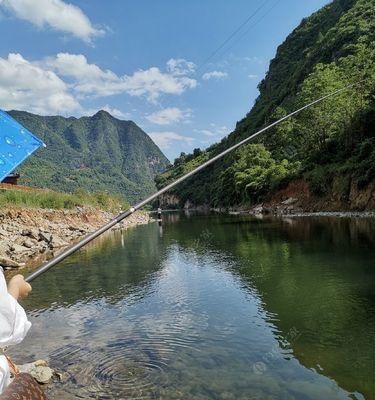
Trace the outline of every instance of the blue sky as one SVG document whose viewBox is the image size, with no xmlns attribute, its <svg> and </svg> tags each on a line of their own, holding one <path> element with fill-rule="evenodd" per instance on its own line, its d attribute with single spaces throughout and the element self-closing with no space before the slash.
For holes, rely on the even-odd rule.
<svg viewBox="0 0 375 400">
<path fill-rule="evenodd" d="M 258 94 L 257 85 L 264 76 L 278 46 L 302 19 L 329 2 L 328 0 L 204 0 L 191 0 L 187 2 L 172 0 L 107 0 L 0 0 L 0 109 L 20 109 L 44 115 L 80 116 L 93 114 L 100 109 L 105 109 L 120 119 L 131 119 L 146 131 L 172 161 L 182 151 L 188 152 L 197 147 L 204 148 L 228 134 L 250 109 Z M 206 62 L 207 58 L 254 12 L 254 17 L 216 54 Z"/>
</svg>

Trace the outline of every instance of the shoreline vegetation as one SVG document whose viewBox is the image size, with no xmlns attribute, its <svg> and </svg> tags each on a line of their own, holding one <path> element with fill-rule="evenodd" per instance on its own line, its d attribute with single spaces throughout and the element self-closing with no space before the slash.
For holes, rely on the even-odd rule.
<svg viewBox="0 0 375 400">
<path fill-rule="evenodd" d="M 35 267 L 54 256 L 84 236 L 94 231 L 115 217 L 122 210 L 129 206 L 127 202 L 118 197 L 101 192 L 92 194 L 82 191 L 71 194 L 61 193 L 49 190 L 44 190 L 29 188 L 19 188 L 11 189 L 2 185 L 0 192 L 0 265 L 7 270 L 17 270 L 27 267 Z M 138 211 L 112 229 L 126 229 L 141 224 L 147 224 L 150 220 L 150 215 L 144 211 Z"/>
<path fill-rule="evenodd" d="M 90 207 L 99 208 L 105 211 L 115 211 L 120 209 L 124 209 L 130 206 L 128 202 L 123 199 L 120 195 L 113 194 L 103 191 L 92 193 L 80 188 L 73 193 L 67 193 L 59 192 L 47 189 L 42 189 L 26 186 L 19 186 L 4 184 L 0 184 L 0 208 L 13 207 L 17 206 L 21 207 L 47 209 L 61 210 L 63 209 L 70 210 L 76 207 Z"/>
</svg>

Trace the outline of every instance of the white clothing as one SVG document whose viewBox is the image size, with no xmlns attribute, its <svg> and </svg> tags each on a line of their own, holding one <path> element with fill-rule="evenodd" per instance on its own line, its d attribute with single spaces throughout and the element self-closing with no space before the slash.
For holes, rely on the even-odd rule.
<svg viewBox="0 0 375 400">
<path fill-rule="evenodd" d="M 0 349 L 20 343 L 25 337 L 32 324 L 28 320 L 24 310 L 18 303 L 8 292 L 6 283 L 2 269 L 0 266 Z M 7 360 L 4 355 L 0 355 L 0 395 L 9 383 L 10 377 L 10 372 Z"/>
</svg>

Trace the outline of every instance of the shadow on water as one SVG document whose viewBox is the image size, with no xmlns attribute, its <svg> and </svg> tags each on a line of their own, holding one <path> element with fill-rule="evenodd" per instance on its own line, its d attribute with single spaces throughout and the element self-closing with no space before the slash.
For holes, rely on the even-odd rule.
<svg viewBox="0 0 375 400">
<path fill-rule="evenodd" d="M 68 381 L 49 390 L 51 397 L 62 399 L 84 398 L 117 399 L 264 399 L 375 399 L 373 375 L 375 368 L 375 308 L 374 281 L 375 220 L 325 218 L 257 219 L 245 217 L 170 213 L 164 216 L 163 225 L 153 224 L 104 236 L 35 282 L 33 294 L 25 305 L 33 320 L 33 330 L 25 342 L 13 352 L 17 359 L 49 358 L 52 364 L 67 372 Z"/>
</svg>

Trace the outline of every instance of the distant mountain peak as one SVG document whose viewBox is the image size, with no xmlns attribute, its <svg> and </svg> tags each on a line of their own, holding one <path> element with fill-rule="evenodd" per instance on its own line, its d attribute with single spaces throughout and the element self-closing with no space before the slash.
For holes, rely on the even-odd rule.
<svg viewBox="0 0 375 400">
<path fill-rule="evenodd" d="M 102 109 L 98 111 L 92 116 L 95 117 L 110 117 L 116 119 L 117 119 L 117 118 L 110 114 L 108 111 Z"/>
<path fill-rule="evenodd" d="M 90 117 L 79 118 L 56 116 L 40 116 L 22 111 L 15 111 L 9 112 L 12 116 L 46 143 L 47 147 L 35 153 L 21 168 L 21 183 L 63 191 L 72 192 L 79 188 L 91 191 L 107 191 L 124 195 L 130 201 L 136 201 L 152 193 L 155 189 L 154 177 L 162 172 L 170 165 L 169 161 L 146 133 L 132 121 L 125 121 L 117 119 L 105 110 L 101 110 Z"/>
</svg>

